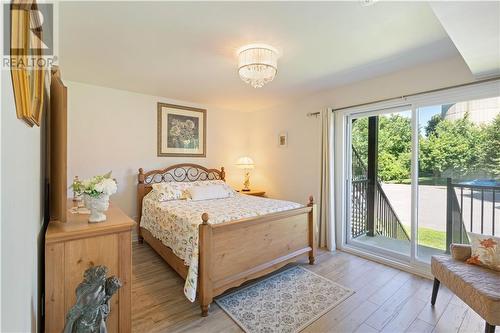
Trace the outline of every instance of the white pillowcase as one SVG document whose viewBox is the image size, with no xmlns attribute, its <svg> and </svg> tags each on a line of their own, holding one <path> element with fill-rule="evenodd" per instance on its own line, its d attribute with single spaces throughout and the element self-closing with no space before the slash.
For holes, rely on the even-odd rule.
<svg viewBox="0 0 500 333">
<path fill-rule="evenodd" d="M 207 185 L 205 186 L 193 186 L 187 190 L 192 201 L 196 201 L 227 198 L 233 195 L 224 185 Z"/>
</svg>

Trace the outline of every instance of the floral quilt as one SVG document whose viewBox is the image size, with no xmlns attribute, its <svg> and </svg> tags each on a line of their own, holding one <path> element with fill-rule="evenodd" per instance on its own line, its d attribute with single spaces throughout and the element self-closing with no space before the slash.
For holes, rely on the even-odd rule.
<svg viewBox="0 0 500 333">
<path fill-rule="evenodd" d="M 188 274 L 184 288 L 185 295 L 193 303 L 195 299 L 198 275 L 198 225 L 202 223 L 201 215 L 206 212 L 209 216 L 209 223 L 216 224 L 239 219 L 253 217 L 303 207 L 298 203 L 239 194 L 228 198 L 198 201 L 184 200 L 174 200 L 163 202 L 159 202 L 155 192 L 151 191 L 148 195 L 144 196 L 140 226 L 151 232 L 154 237 L 162 241 L 162 243 L 172 249 L 175 254 L 184 261 L 185 265 L 189 266 Z"/>
</svg>

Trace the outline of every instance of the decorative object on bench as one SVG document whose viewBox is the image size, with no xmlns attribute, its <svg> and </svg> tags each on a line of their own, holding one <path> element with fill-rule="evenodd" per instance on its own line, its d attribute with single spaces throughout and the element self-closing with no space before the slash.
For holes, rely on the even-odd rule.
<svg viewBox="0 0 500 333">
<path fill-rule="evenodd" d="M 206 157 L 206 110 L 197 108 L 161 103 L 157 103 L 157 120 L 158 124 L 157 141 L 157 156 L 178 157 Z"/>
<path fill-rule="evenodd" d="M 108 270 L 105 266 L 94 266 L 84 271 L 84 278 L 83 282 L 79 284 L 76 290 L 76 303 L 69 311 L 66 317 L 66 324 L 64 329 L 64 333 L 107 333 L 106 320 L 111 310 L 110 299 L 122 285 L 120 281 L 117 277 L 113 276 L 106 278 Z"/>
<path fill-rule="evenodd" d="M 470 240 L 472 253 L 471 252 L 471 257 L 467 259 L 467 263 L 474 264 L 495 270 L 500 272 L 500 238 L 496 237 L 468 232 L 468 236 Z"/>
<path fill-rule="evenodd" d="M 72 184 L 73 191 L 78 195 L 82 195 L 86 206 L 91 211 L 88 222 L 93 223 L 102 222 L 106 220 L 106 216 L 104 213 L 109 208 L 109 196 L 117 192 L 117 185 L 115 180 L 111 178 L 111 172 L 107 173 L 108 174 L 95 176 L 88 180 L 81 181 L 77 179 Z"/>
<path fill-rule="evenodd" d="M 331 309 L 339 304 L 352 295 L 353 291 L 300 266 L 295 266 L 260 281 L 215 299 L 216 303 L 246 332 L 299 332 Z"/>
<path fill-rule="evenodd" d="M 451 256 L 445 255 L 432 256 L 431 265 L 431 271 L 435 278 L 434 285 L 432 293 L 431 304 L 435 304 L 440 284 L 441 282 L 453 292 L 468 305 L 486 321 L 485 328 L 485 333 L 494 333 L 496 325 L 500 325 L 500 272 L 480 266 L 469 264 L 466 261 L 471 258 L 472 250 L 470 245 L 460 244 L 451 244 L 450 248 L 451 252 Z"/>
<path fill-rule="evenodd" d="M 250 191 L 250 170 L 254 168 L 255 167 L 254 162 L 250 157 L 240 157 L 236 163 L 238 167 L 244 170 L 244 176 L 245 174 L 244 182 L 244 186 L 242 190 L 243 191 Z"/>
</svg>

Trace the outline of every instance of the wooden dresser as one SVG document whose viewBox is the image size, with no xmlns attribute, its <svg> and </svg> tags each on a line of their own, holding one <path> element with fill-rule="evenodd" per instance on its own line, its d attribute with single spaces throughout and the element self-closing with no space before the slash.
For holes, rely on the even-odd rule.
<svg viewBox="0 0 500 333">
<path fill-rule="evenodd" d="M 115 275 L 119 278 L 123 285 L 111 300 L 111 312 L 107 321 L 108 332 L 131 333 L 131 291 L 132 269 L 131 242 L 131 232 L 136 223 L 114 205 L 111 203 L 107 213 L 107 221 L 100 223 L 91 224 L 87 223 L 88 215 L 67 213 L 65 223 L 50 221 L 46 234 L 45 251 L 45 332 L 50 333 L 55 332 L 59 333 L 63 331 L 66 313 L 75 304 L 76 298 L 75 290 L 77 286 L 83 279 L 83 274 L 86 269 L 95 265 L 104 265 L 108 267 L 110 275 Z M 71 199 L 66 207 L 72 207 Z"/>
</svg>

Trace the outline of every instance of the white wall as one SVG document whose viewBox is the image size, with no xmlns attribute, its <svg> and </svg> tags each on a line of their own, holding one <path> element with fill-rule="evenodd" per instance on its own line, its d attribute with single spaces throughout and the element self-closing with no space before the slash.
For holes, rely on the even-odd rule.
<svg viewBox="0 0 500 333">
<path fill-rule="evenodd" d="M 457 57 L 400 71 L 395 73 L 348 85 L 337 87 L 309 97 L 304 100 L 296 100 L 284 101 L 282 105 L 271 109 L 252 113 L 251 118 L 251 126 L 254 130 L 250 143 L 250 155 L 255 157 L 256 168 L 254 173 L 253 182 L 255 186 L 265 189 L 273 196 L 303 202 L 312 194 L 318 198 L 320 190 L 320 170 L 321 118 L 309 118 L 305 115 L 310 112 L 317 112 L 330 107 L 338 108 L 363 103 L 459 84 L 472 81 L 473 77 L 462 58 Z M 279 148 L 276 142 L 279 131 L 288 131 L 289 144 L 287 148 Z"/>
<path fill-rule="evenodd" d="M 319 198 L 320 184 L 320 153 L 321 131 L 320 118 L 306 118 L 307 112 L 316 112 L 329 107 L 336 108 L 444 87 L 472 81 L 473 77 L 462 58 L 456 57 L 348 85 L 337 87 L 300 100 L 284 100 L 280 107 L 251 113 L 218 110 L 208 107 L 208 119 L 207 158 L 174 158 L 156 157 L 156 103 L 160 101 L 201 107 L 196 104 L 74 82 L 66 82 L 69 89 L 69 155 L 68 184 L 74 176 L 87 177 L 112 170 L 119 183 L 119 193 L 112 198 L 132 217 L 136 216 L 135 207 L 135 191 L 137 168 L 142 167 L 147 169 L 164 167 L 179 162 L 193 162 L 212 167 L 223 165 L 227 168 L 228 182 L 236 187 L 240 186 L 242 174 L 233 164 L 240 155 L 250 155 L 257 164 L 251 175 L 252 187 L 266 190 L 270 196 L 305 203 L 309 194 Z M 288 148 L 278 148 L 277 137 L 280 131 L 288 132 Z"/>
<path fill-rule="evenodd" d="M 303 101 L 270 110 L 251 113 L 252 135 L 250 143 L 250 154 L 254 159 L 256 166 L 252 173 L 252 187 L 265 190 L 270 197 L 290 200 L 305 204 L 310 194 L 318 200 L 319 196 L 320 176 L 319 178 L 321 146 L 321 118 L 306 118 L 306 112 L 319 111 L 320 108 L 311 107 L 315 102 L 309 99 Z M 288 147 L 278 147 L 278 134 L 283 131 L 288 133 Z"/>
<path fill-rule="evenodd" d="M 252 133 L 246 133 L 248 114 L 235 111 L 224 111 L 201 105 L 159 97 L 74 82 L 64 81 L 68 88 L 68 184 L 71 184 L 73 177 L 77 174 L 81 179 L 111 171 L 118 182 L 118 193 L 112 196 L 111 200 L 115 202 L 130 216 L 136 218 L 136 189 L 138 168 L 142 167 L 145 171 L 158 168 L 163 168 L 177 163 L 192 162 L 208 167 L 226 167 L 227 183 L 239 188 L 242 181 L 242 172 L 233 165 L 239 156 L 248 154 L 247 139 Z M 207 108 L 207 158 L 183 158 L 157 157 L 157 102 L 169 103 Z"/>
<path fill-rule="evenodd" d="M 42 141 L 42 134 L 39 127 L 30 128 L 23 122 L 17 119 L 10 75 L 8 70 L 1 70 L 2 79 L 1 100 L 1 250 L 1 288 L 2 292 L 1 303 L 1 314 L 2 320 L 0 332 L 35 332 L 37 327 L 38 297 L 38 272 L 40 259 L 41 233 L 43 214 L 43 194 Z"/>
</svg>

